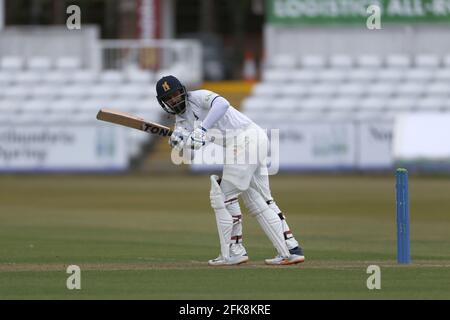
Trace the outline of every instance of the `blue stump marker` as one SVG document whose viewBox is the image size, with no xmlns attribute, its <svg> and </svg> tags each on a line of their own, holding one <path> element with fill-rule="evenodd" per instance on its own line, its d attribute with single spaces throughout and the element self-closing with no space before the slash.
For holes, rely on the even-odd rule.
<svg viewBox="0 0 450 320">
<path fill-rule="evenodd" d="M 409 205 L 408 182 L 408 171 L 402 168 L 398 168 L 396 172 L 396 198 L 397 220 L 397 259 L 398 263 L 403 264 L 408 264 L 411 262 L 410 251 L 410 232 Z"/>
</svg>

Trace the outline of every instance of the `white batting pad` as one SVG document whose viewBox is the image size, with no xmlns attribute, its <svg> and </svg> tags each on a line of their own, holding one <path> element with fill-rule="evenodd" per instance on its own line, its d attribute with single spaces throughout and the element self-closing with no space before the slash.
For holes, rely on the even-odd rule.
<svg viewBox="0 0 450 320">
<path fill-rule="evenodd" d="M 221 254 L 224 259 L 228 260 L 230 256 L 231 235 L 233 224 L 233 220 L 231 215 L 226 208 L 225 203 L 225 197 L 217 181 L 219 176 L 213 175 L 212 174 L 211 178 L 211 187 L 210 194 L 211 206 L 215 212 L 216 220 L 221 248 Z"/>
<path fill-rule="evenodd" d="M 278 252 L 278 254 L 284 257 L 289 257 L 290 254 L 285 242 L 282 223 L 278 216 L 269 208 L 268 208 L 260 214 L 256 216 L 256 218 L 262 228 L 271 241 Z"/>
<path fill-rule="evenodd" d="M 282 222 L 278 216 L 267 204 L 259 193 L 254 188 L 250 188 L 241 195 L 250 213 L 255 216 L 260 225 L 278 252 L 282 257 L 289 257 L 290 254 L 285 241 Z"/>
<path fill-rule="evenodd" d="M 299 246 L 298 242 L 297 241 L 294 237 L 287 223 L 286 218 L 286 217 L 281 211 L 274 201 L 272 201 L 269 205 L 269 206 L 274 212 L 278 214 L 279 218 L 281 219 L 280 214 L 283 215 L 283 219 L 281 220 L 282 224 L 283 230 L 283 234 L 285 235 L 285 239 L 287 246 L 289 249 L 293 249 Z"/>
</svg>

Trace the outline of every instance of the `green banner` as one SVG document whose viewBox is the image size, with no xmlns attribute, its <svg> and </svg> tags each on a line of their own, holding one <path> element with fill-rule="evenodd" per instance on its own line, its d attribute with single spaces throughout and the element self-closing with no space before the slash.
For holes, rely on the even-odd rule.
<svg viewBox="0 0 450 320">
<path fill-rule="evenodd" d="M 267 22 L 273 24 L 282 24 L 286 25 L 301 24 L 365 24 L 368 17 L 374 13 L 373 8 L 368 6 L 377 6 L 380 14 L 381 23 L 419 23 L 423 22 L 432 23 L 450 23 L 450 0 L 267 0 Z"/>
</svg>

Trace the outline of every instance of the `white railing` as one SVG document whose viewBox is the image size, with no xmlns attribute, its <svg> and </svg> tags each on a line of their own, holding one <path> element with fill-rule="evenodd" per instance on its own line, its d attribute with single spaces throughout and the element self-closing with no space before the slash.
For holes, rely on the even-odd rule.
<svg viewBox="0 0 450 320">
<path fill-rule="evenodd" d="M 202 50 L 201 45 L 198 41 L 192 40 L 177 40 L 161 39 L 159 40 L 106 40 L 100 41 L 100 46 L 103 69 L 143 69 L 153 71 L 156 77 L 166 74 L 172 74 L 178 77 L 189 85 L 197 85 L 201 83 L 203 79 L 202 60 Z"/>
</svg>

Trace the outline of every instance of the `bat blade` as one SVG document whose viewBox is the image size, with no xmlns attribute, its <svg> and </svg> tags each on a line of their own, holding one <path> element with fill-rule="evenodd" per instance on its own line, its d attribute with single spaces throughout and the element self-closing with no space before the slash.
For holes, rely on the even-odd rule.
<svg viewBox="0 0 450 320">
<path fill-rule="evenodd" d="M 155 123 L 148 121 L 134 115 L 110 109 L 105 109 L 105 108 L 98 111 L 96 119 L 132 128 L 154 134 L 162 136 L 169 136 L 172 134 L 172 130 L 168 127 Z"/>
</svg>

